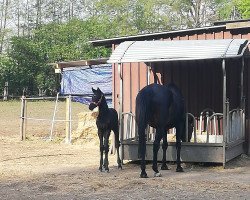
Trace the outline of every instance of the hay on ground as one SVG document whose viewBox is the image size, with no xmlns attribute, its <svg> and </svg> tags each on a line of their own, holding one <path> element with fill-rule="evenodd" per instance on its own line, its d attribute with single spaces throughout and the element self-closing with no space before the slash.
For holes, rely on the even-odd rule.
<svg viewBox="0 0 250 200">
<path fill-rule="evenodd" d="M 77 129 L 72 132 L 72 142 L 74 143 L 96 141 L 98 141 L 98 137 L 96 123 L 96 119 L 98 115 L 98 112 L 96 111 L 92 111 L 94 112 L 80 112 L 78 115 L 78 125 Z"/>
</svg>

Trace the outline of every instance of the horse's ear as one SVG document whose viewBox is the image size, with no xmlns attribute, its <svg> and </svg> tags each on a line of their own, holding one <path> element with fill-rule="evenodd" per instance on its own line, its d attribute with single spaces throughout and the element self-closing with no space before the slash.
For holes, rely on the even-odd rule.
<svg viewBox="0 0 250 200">
<path fill-rule="evenodd" d="M 97 91 L 100 92 L 102 91 L 100 90 L 98 86 Z"/>
<path fill-rule="evenodd" d="M 92 90 L 94 94 L 96 91 L 92 86 Z"/>
</svg>

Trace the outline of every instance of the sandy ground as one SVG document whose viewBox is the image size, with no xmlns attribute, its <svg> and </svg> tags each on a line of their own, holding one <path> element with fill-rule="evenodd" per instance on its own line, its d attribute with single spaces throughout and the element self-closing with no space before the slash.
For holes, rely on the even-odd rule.
<svg viewBox="0 0 250 200">
<path fill-rule="evenodd" d="M 169 164 L 171 170 L 166 171 L 162 171 L 162 177 L 154 178 L 150 162 L 147 166 L 147 171 L 150 178 L 146 179 L 139 179 L 140 167 L 137 163 L 126 162 L 123 166 L 123 170 L 117 170 L 116 155 L 110 155 L 110 173 L 98 172 L 99 154 L 98 146 L 96 142 L 86 143 L 82 145 L 73 145 L 44 141 L 40 139 L 35 139 L 23 142 L 17 140 L 18 138 L 10 138 L 5 136 L 0 138 L 0 199 L 53 199 L 57 200 L 66 199 L 206 199 L 250 199 L 250 158 L 244 155 L 233 160 L 227 165 L 227 169 L 213 165 L 208 166 L 193 164 L 183 164 L 185 171 L 184 173 L 175 173 L 175 165 Z"/>
<path fill-rule="evenodd" d="M 131 199 L 191 199 L 204 200 L 217 199 L 221 200 L 226 199 L 236 200 L 241 199 L 250 200 L 250 158 L 244 155 L 229 162 L 225 170 L 220 166 L 213 165 L 183 164 L 185 172 L 180 174 L 175 172 L 176 165 L 169 164 L 171 170 L 165 171 L 161 171 L 162 177 L 154 178 L 150 162 L 147 166 L 147 171 L 150 178 L 146 179 L 139 178 L 140 168 L 138 164 L 125 161 L 122 171 L 117 169 L 116 156 L 110 154 L 110 173 L 98 172 L 99 162 L 99 149 L 97 140 L 89 140 L 89 137 L 94 135 L 87 135 L 85 142 L 76 142 L 72 145 L 66 144 L 57 139 L 51 142 L 45 141 L 41 138 L 48 135 L 50 126 L 41 122 L 30 124 L 27 131 L 28 140 L 24 142 L 19 141 L 19 126 L 20 106 L 20 102 L 0 102 L 0 114 L 1 112 L 0 129 L 0 200 L 26 200 L 30 199 L 40 200 L 49 199 L 47 200 L 96 199 L 112 199 L 116 200 Z M 50 116 L 54 106 L 53 102 L 35 102 L 28 105 L 30 117 L 46 117 Z M 85 110 L 78 104 L 74 104 L 75 117 L 79 112 Z M 57 129 L 58 133 L 64 133 L 64 124 L 59 124 Z M 58 113 L 59 117 L 64 117 L 64 113 Z M 76 131 L 76 135 L 80 137 L 80 133 Z M 64 107 L 63 102 L 60 106 Z"/>
</svg>

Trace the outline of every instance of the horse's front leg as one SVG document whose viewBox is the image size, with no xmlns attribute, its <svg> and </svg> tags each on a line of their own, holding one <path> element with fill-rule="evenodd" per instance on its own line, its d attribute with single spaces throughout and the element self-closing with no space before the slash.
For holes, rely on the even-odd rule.
<svg viewBox="0 0 250 200">
<path fill-rule="evenodd" d="M 177 158 L 176 163 L 177 165 L 176 172 L 183 172 L 183 169 L 181 165 L 180 155 L 181 149 L 181 137 L 182 131 L 186 131 L 185 130 L 182 126 L 178 126 L 177 128 L 176 126 L 176 146 Z"/>
<path fill-rule="evenodd" d="M 167 138 L 167 132 L 168 131 L 164 132 L 163 137 L 163 143 L 162 145 L 163 155 L 161 169 L 162 170 L 167 170 L 169 169 L 166 163 L 167 163 L 166 160 L 166 152 L 168 147 Z"/>
<path fill-rule="evenodd" d="M 104 149 L 103 142 L 103 133 L 102 132 L 98 130 L 98 134 L 100 143 L 100 160 L 99 171 L 103 172 L 102 171 L 103 161 L 103 153 Z"/>
<path fill-rule="evenodd" d="M 104 164 L 104 168 L 106 172 L 109 172 L 109 166 L 108 168 L 109 163 L 108 160 L 109 146 L 109 141 L 110 131 L 106 131 L 104 137 L 104 149 L 105 153 Z"/>
<path fill-rule="evenodd" d="M 155 173 L 154 176 L 157 177 L 161 176 L 161 175 L 158 170 L 157 162 L 158 160 L 157 158 L 158 152 L 160 148 L 160 142 L 162 138 L 162 131 L 164 130 L 160 129 L 156 129 L 155 142 L 154 140 L 153 147 L 153 164 L 152 169 L 153 169 Z"/>
</svg>

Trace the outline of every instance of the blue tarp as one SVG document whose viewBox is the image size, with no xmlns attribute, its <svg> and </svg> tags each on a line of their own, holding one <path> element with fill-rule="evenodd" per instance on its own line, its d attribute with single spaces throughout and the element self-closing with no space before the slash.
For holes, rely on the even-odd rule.
<svg viewBox="0 0 250 200">
<path fill-rule="evenodd" d="M 73 99 L 74 100 L 88 105 L 90 103 L 91 99 L 91 95 L 93 94 L 92 89 L 92 87 L 96 89 L 98 86 L 104 94 L 106 99 L 109 106 L 112 107 L 112 65 L 110 64 L 103 64 L 101 65 L 96 65 L 89 67 L 65 68 L 64 69 L 62 73 L 61 86 L 61 94 L 66 95 L 70 95 L 74 96 Z"/>
</svg>

